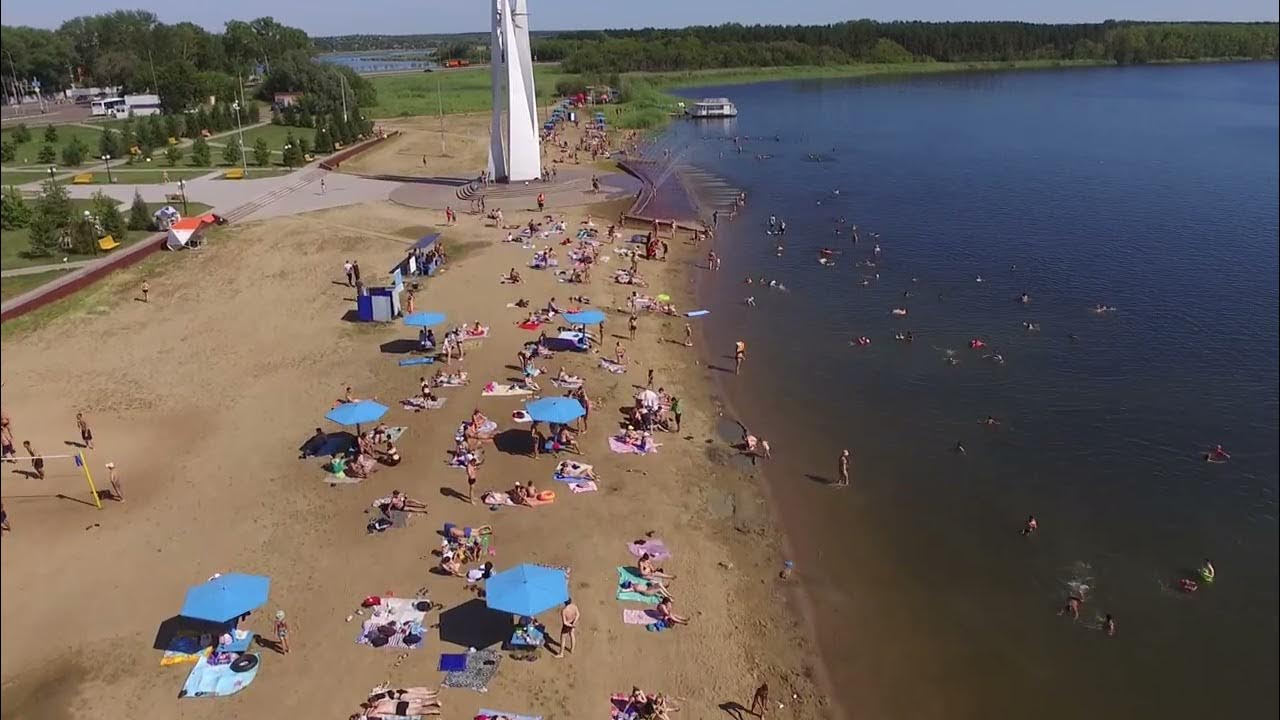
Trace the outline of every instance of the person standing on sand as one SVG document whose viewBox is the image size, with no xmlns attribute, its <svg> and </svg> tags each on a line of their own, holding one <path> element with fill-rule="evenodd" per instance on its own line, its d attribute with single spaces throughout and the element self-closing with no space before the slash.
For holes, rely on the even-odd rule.
<svg viewBox="0 0 1280 720">
<path fill-rule="evenodd" d="M 23 447 L 27 452 L 31 459 L 32 469 L 40 480 L 45 478 L 44 461 L 33 448 L 31 441 L 23 441 Z"/>
<path fill-rule="evenodd" d="M 274 630 L 279 646 L 281 654 L 289 654 L 289 645 L 288 641 L 289 629 L 288 625 L 285 619 L 285 612 L 282 610 L 277 610 L 275 616 Z"/>
<path fill-rule="evenodd" d="M 474 506 L 474 488 L 478 480 L 477 459 L 473 456 L 466 461 L 465 467 L 468 489 L 468 502 Z"/>
<path fill-rule="evenodd" d="M 545 198 L 544 194 L 540 192 L 537 196 L 536 201 L 538 208 L 539 212 L 543 212 L 545 208 Z"/>
<path fill-rule="evenodd" d="M 625 365 L 626 353 L 621 341 L 617 341 L 615 345 L 615 362 L 619 365 Z"/>
<path fill-rule="evenodd" d="M 735 375 L 740 374 L 740 371 L 745 355 L 746 342 L 740 340 L 735 343 L 734 357 L 735 367 L 734 371 Z"/>
<path fill-rule="evenodd" d="M 649 390 L 652 390 L 654 385 L 654 377 L 655 371 L 651 367 L 648 371 L 646 388 Z"/>
<path fill-rule="evenodd" d="M 142 298 L 143 303 L 149 303 L 149 294 L 150 286 L 148 281 L 144 280 L 141 286 Z"/>
<path fill-rule="evenodd" d="M 588 421 L 591 410 L 591 400 L 585 389 L 585 385 L 579 387 L 576 396 L 585 411 L 581 417 L 581 428 L 580 433 L 585 433 L 588 428 Z"/>
<path fill-rule="evenodd" d="M 676 430 L 677 432 L 681 431 L 682 414 L 682 410 L 679 397 L 673 396 L 671 399 L 670 409 L 674 419 Z"/>
<path fill-rule="evenodd" d="M 842 450 L 838 460 L 838 477 L 837 486 L 849 486 L 849 461 L 850 453 L 848 449 Z"/>
<path fill-rule="evenodd" d="M 84 447 L 93 450 L 93 437 L 92 432 L 84 418 L 82 413 L 78 412 L 76 415 L 76 420 L 78 428 Z"/>
<path fill-rule="evenodd" d="M 693 341 L 692 337 L 693 333 L 692 329 L 691 324 L 685 322 L 684 329 L 684 333 L 685 337 L 684 344 L 687 347 L 693 347 Z"/>
<path fill-rule="evenodd" d="M 105 465 L 109 473 L 109 483 L 111 487 L 113 499 L 119 502 L 124 502 L 122 481 L 118 473 L 114 462 L 107 462 Z"/>
<path fill-rule="evenodd" d="M 0 454 L 5 462 L 15 462 L 15 458 L 16 454 L 13 435 L 9 426 L 6 422 L 0 429 Z"/>
<path fill-rule="evenodd" d="M 324 177 L 321 177 L 319 182 L 320 188 L 320 192 L 323 196 L 326 191 L 326 182 Z"/>
<path fill-rule="evenodd" d="M 354 286 L 353 264 L 349 259 L 344 262 L 344 268 L 347 284 L 350 287 Z"/>
<path fill-rule="evenodd" d="M 768 709 L 769 699 L 769 689 L 767 681 L 762 681 L 761 685 L 755 690 L 751 704 L 750 713 L 760 718 L 765 718 Z"/>
<path fill-rule="evenodd" d="M 354 283 L 358 285 L 361 284 L 361 272 L 358 260 L 352 262 L 352 274 L 354 281 Z"/>
<path fill-rule="evenodd" d="M 636 334 L 638 327 L 638 320 L 636 315 L 633 313 L 629 316 L 628 323 L 629 336 L 631 340 L 635 339 Z"/>
<path fill-rule="evenodd" d="M 562 612 L 562 624 L 558 650 L 553 657 L 562 657 L 565 652 L 573 652 L 576 646 L 576 626 L 580 617 L 580 611 L 571 598 L 566 600 Z"/>
</svg>

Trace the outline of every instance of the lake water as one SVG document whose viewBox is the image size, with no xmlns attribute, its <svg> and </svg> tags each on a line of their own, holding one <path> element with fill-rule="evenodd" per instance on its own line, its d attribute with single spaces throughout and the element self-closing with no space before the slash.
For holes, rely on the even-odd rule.
<svg viewBox="0 0 1280 720">
<path fill-rule="evenodd" d="M 424 50 L 409 50 L 407 51 L 387 51 L 320 54 L 316 59 L 321 62 L 345 66 L 359 73 L 391 72 L 421 70 L 438 67 L 438 63 L 422 58 L 432 51 Z"/>
<path fill-rule="evenodd" d="M 748 207 L 718 233 L 723 270 L 702 277 L 712 361 L 727 368 L 733 340 L 746 339 L 749 355 L 741 377 L 717 373 L 741 418 L 774 446 L 768 477 L 795 547 L 798 576 L 814 605 L 822 651 L 844 705 L 858 718 L 1274 717 L 1278 711 L 1277 478 L 1279 462 L 1278 72 L 1273 63 L 970 74 L 881 80 L 824 80 L 699 89 L 688 96 L 728 96 L 741 110 L 736 121 L 678 123 L 658 142 L 678 159 L 719 175 L 748 194 Z M 1217 567 L 1218 581 L 1190 595 L 1171 588 L 1208 556 Z M 852 488 L 828 488 L 841 447 L 854 451 Z M 1080 623 L 1056 615 L 1075 583 L 1089 585 Z M 789 225 L 781 257 L 766 230 L 770 213 Z M 1233 454 L 1228 464 L 1206 464 L 1202 453 L 1217 442 Z M 788 292 L 742 283 L 746 275 L 780 280 Z M 1118 620 L 1115 639 L 1096 629 L 1105 612 Z M 1030 539 L 1018 533 L 1031 512 L 1041 527 Z M 838 249 L 834 268 L 818 265 L 818 251 Z M 1117 308 L 1103 316 L 1090 311 L 1099 302 Z M 915 342 L 894 341 L 894 332 L 909 330 Z M 854 246 L 848 226 L 857 223 L 862 241 Z"/>
</svg>

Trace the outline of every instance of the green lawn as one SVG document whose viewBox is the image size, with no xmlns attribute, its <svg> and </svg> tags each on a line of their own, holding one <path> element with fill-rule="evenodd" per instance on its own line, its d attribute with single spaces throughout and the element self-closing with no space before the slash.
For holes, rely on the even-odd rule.
<svg viewBox="0 0 1280 720">
<path fill-rule="evenodd" d="M 305 138 L 309 144 L 313 141 L 314 129 L 298 128 L 267 124 L 244 131 L 244 141 L 251 162 L 254 145 L 258 138 L 265 138 L 269 146 L 274 153 L 280 153 L 288 135 L 292 133 L 295 139 Z M 221 156 L 221 146 L 235 141 L 239 134 L 233 133 L 210 141 L 210 145 L 216 147 L 215 159 L 220 160 Z"/>
<path fill-rule="evenodd" d="M 27 254 L 30 246 L 28 230 L 24 228 L 4 232 L 0 239 L 0 268 L 9 269 L 59 263 L 64 257 L 71 261 L 91 259 L 97 256 L 72 253 L 60 253 L 52 257 L 32 257 Z M 116 238 L 123 246 L 152 235 L 152 231 L 128 231 L 125 237 Z M 72 199 L 73 212 L 80 213 L 92 208 L 92 199 Z M 209 210 L 209 205 L 189 201 L 187 215 L 201 214 Z M 153 213 L 167 203 L 148 203 L 149 209 Z M 128 210 L 127 205 L 122 205 L 121 210 L 127 215 Z M 174 206 L 181 210 L 180 204 Z"/>
<path fill-rule="evenodd" d="M 122 170 L 112 167 L 112 179 L 114 184 L 119 185 L 150 184 L 158 184 L 164 181 L 166 172 L 170 183 L 176 183 L 179 179 L 190 180 L 213 172 L 216 168 L 204 168 L 200 169 L 184 168 L 181 164 L 175 168 L 161 167 L 157 168 L 151 167 L 136 170 L 128 169 Z M 108 184 L 108 174 L 104 169 L 93 173 L 93 184 Z"/>
<path fill-rule="evenodd" d="M 66 270 L 55 270 L 54 271 L 0 278 L 0 300 L 7 300 L 60 277 Z"/>
<path fill-rule="evenodd" d="M 36 171 L 10 170 L 6 169 L 0 172 L 0 185 L 6 186 L 13 185 L 18 185 L 43 180 L 48 178 L 48 173 L 44 171 Z"/>
<path fill-rule="evenodd" d="M 63 125 L 56 126 L 57 140 L 53 145 L 58 156 L 53 165 L 61 167 L 61 149 L 75 137 L 79 137 L 89 150 L 85 159 L 86 164 L 93 162 L 97 154 L 100 130 L 78 126 Z M 44 126 L 29 126 L 32 140 L 17 146 L 14 160 L 6 164 L 11 166 L 28 165 L 38 165 L 36 158 L 44 142 Z M 11 141 L 12 129 L 4 129 L 3 134 L 4 141 Z"/>
<path fill-rule="evenodd" d="M 484 111 L 492 106 L 491 74 L 488 68 L 469 69 L 398 75 L 368 77 L 377 92 L 377 104 L 367 110 L 370 118 L 383 118 L 439 114 L 441 100 L 445 114 Z M 534 72 L 538 104 L 545 105 L 553 101 L 556 82 L 562 78 L 574 76 L 559 71 L 558 66 L 545 66 L 535 65 Z M 437 82 L 441 91 L 437 98 Z"/>
</svg>

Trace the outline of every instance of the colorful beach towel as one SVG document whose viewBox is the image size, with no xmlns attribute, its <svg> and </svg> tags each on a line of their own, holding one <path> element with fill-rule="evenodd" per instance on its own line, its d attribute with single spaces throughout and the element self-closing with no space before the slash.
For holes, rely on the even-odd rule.
<svg viewBox="0 0 1280 720">
<path fill-rule="evenodd" d="M 432 364 L 435 362 L 435 358 L 425 356 L 403 359 L 398 361 L 398 365 L 401 367 L 405 367 L 421 365 Z"/>
<path fill-rule="evenodd" d="M 599 362 L 600 367 L 613 374 L 624 374 L 626 371 L 626 366 L 603 358 L 601 358 Z"/>
<path fill-rule="evenodd" d="M 659 561 L 672 557 L 672 555 L 663 541 L 657 538 L 647 538 L 649 539 L 638 540 L 628 543 L 628 551 L 634 556 L 638 558 L 647 553 L 651 559 Z"/>
<path fill-rule="evenodd" d="M 617 567 L 618 579 L 616 598 L 623 601 L 629 601 L 655 605 L 659 602 L 659 598 L 645 595 L 623 588 L 623 582 L 638 583 L 648 583 L 645 579 L 630 568 L 623 566 Z"/>
<path fill-rule="evenodd" d="M 647 451 L 624 442 L 613 437 L 608 438 L 609 447 L 612 452 L 622 454 L 635 454 L 642 455 L 655 453 L 658 447 L 656 443 L 650 447 Z"/>
<path fill-rule="evenodd" d="M 331 472 L 327 472 L 320 478 L 324 482 L 332 485 L 343 484 L 357 484 L 362 482 L 362 478 L 355 477 L 346 475 L 345 473 L 335 474 Z"/>
<path fill-rule="evenodd" d="M 542 720 L 542 716 L 521 715 L 505 711 L 500 711 L 482 708 L 477 712 L 477 717 L 490 718 L 498 718 L 496 717 L 508 718 L 511 720 Z"/>
<path fill-rule="evenodd" d="M 531 395 L 533 391 L 521 384 L 502 383 L 495 381 L 486 384 L 481 395 L 488 396 L 516 396 Z"/>
<path fill-rule="evenodd" d="M 378 628 L 393 622 L 399 630 L 389 637 L 387 643 L 381 648 L 416 649 L 422 647 L 425 636 L 424 622 L 426 618 L 426 612 L 416 608 L 417 599 L 403 598 L 383 598 L 381 604 L 373 608 L 373 613 L 362 625 L 361 630 L 356 639 L 357 644 L 372 645 L 372 639 L 381 634 Z M 416 638 L 416 642 L 408 642 L 411 638 Z"/>
<path fill-rule="evenodd" d="M 261 665 L 261 659 L 259 655 L 259 663 L 246 672 L 232 672 L 230 663 L 210 665 L 208 656 L 204 656 L 194 665 L 179 694 L 179 698 L 212 697 L 221 697 L 235 694 L 253 682 Z"/>
<path fill-rule="evenodd" d="M 419 397 L 411 397 L 402 401 L 402 409 L 417 412 L 425 410 L 431 410 L 443 408 L 448 398 L 438 398 L 434 401 L 426 401 Z"/>
<path fill-rule="evenodd" d="M 500 664 L 501 656 L 497 651 L 485 649 L 472 652 L 467 654 L 465 668 L 460 671 L 447 672 L 442 684 L 446 687 L 471 689 L 483 692 L 487 691 L 487 685 L 496 674 Z"/>
<path fill-rule="evenodd" d="M 463 341 L 472 340 L 480 340 L 488 337 L 490 330 L 490 326 L 483 326 L 480 333 L 473 333 L 469 330 L 464 330 L 462 339 Z"/>
</svg>

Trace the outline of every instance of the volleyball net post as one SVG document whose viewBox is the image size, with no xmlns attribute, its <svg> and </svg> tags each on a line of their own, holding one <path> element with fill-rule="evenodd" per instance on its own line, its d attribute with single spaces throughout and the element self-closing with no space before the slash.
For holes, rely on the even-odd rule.
<svg viewBox="0 0 1280 720">
<path fill-rule="evenodd" d="M 91 497 L 97 509 L 101 510 L 103 506 L 87 463 L 81 450 L 74 455 L 75 464 L 82 470 L 91 493 Z"/>
</svg>

